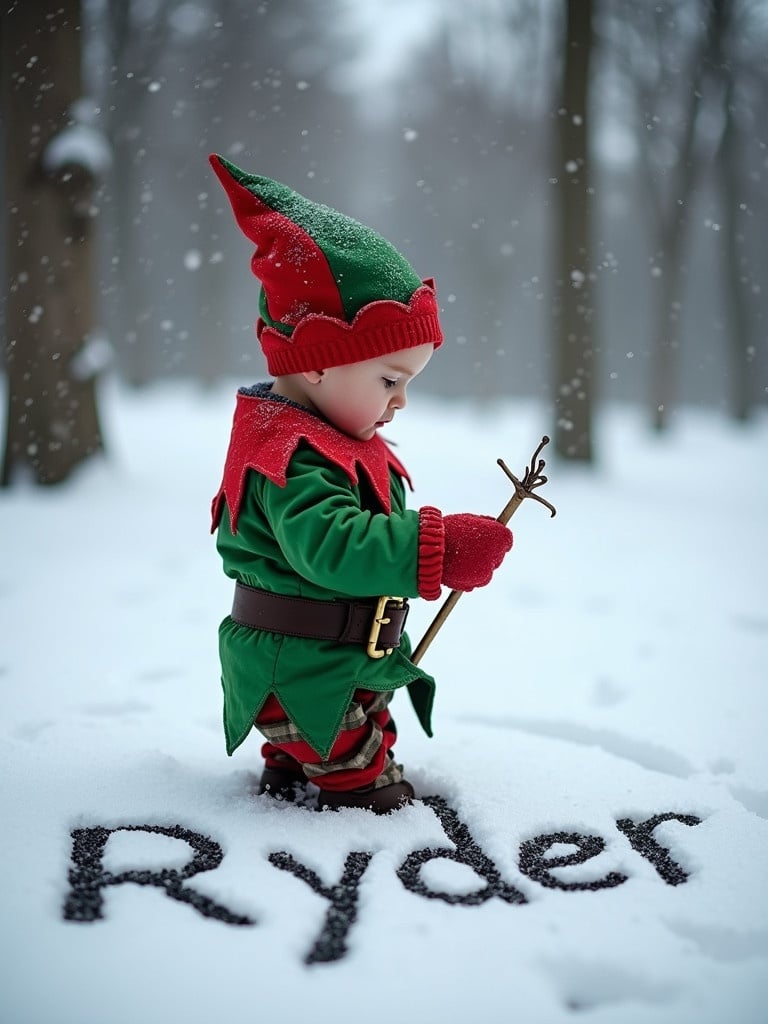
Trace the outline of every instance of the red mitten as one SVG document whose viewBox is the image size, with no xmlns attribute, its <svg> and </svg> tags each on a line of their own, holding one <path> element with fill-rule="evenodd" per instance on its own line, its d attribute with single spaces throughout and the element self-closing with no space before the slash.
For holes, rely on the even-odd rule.
<svg viewBox="0 0 768 1024">
<path fill-rule="evenodd" d="M 511 531 L 505 526 L 489 516 L 460 513 L 443 517 L 444 535 L 444 551 L 441 583 L 453 590 L 468 591 L 488 584 L 495 569 L 499 567 L 507 552 L 512 548 L 513 540 Z"/>
</svg>

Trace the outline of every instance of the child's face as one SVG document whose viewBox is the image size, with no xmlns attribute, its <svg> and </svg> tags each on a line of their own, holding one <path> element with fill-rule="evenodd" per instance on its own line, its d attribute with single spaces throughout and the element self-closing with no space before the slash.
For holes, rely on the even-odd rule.
<svg viewBox="0 0 768 1024">
<path fill-rule="evenodd" d="M 360 440 L 370 440 L 377 430 L 392 420 L 395 413 L 406 406 L 406 390 L 408 383 L 424 369 L 432 355 L 434 346 L 430 343 L 394 352 L 378 358 L 303 374 L 310 385 L 309 392 L 314 406 L 339 429 Z"/>
</svg>

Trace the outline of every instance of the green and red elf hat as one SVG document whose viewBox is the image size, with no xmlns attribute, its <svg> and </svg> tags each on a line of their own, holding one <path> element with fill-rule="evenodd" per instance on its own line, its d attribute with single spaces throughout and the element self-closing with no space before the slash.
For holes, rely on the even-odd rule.
<svg viewBox="0 0 768 1024">
<path fill-rule="evenodd" d="M 238 226 L 257 247 L 251 262 L 252 271 L 262 284 L 257 334 L 271 375 L 278 376 L 358 362 L 429 342 L 438 347 L 443 341 L 433 280 L 421 280 L 401 254 L 375 231 L 329 207 L 310 201 L 277 181 L 245 172 L 216 153 L 209 160 L 229 198 Z"/>
</svg>

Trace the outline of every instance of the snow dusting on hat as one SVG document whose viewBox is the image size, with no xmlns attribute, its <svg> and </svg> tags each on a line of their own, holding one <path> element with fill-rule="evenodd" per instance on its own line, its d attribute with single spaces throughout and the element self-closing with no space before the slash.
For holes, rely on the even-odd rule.
<svg viewBox="0 0 768 1024">
<path fill-rule="evenodd" d="M 257 247 L 250 266 L 262 285 L 257 333 L 271 374 L 277 376 L 357 362 L 426 343 L 439 346 L 443 341 L 433 280 L 421 280 L 401 254 L 378 233 L 342 213 L 309 200 L 274 180 L 245 172 L 216 153 L 209 160 L 229 198 L 238 226 Z"/>
</svg>

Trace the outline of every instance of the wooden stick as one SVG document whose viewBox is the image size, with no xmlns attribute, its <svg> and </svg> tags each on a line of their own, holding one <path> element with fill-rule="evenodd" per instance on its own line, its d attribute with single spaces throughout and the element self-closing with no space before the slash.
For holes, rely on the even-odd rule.
<svg viewBox="0 0 768 1024">
<path fill-rule="evenodd" d="M 513 475 L 500 458 L 497 462 L 515 486 L 514 494 L 496 519 L 505 526 L 525 498 L 532 498 L 548 508 L 553 517 L 556 513 L 555 507 L 539 496 L 532 493 L 534 489 L 547 482 L 547 478 L 541 474 L 546 462 L 542 459 L 537 460 L 543 448 L 550 441 L 546 435 L 532 456 L 531 462 L 522 480 Z M 453 590 L 443 604 L 410 658 L 413 664 L 418 664 L 464 592 L 459 590 Z"/>
</svg>

